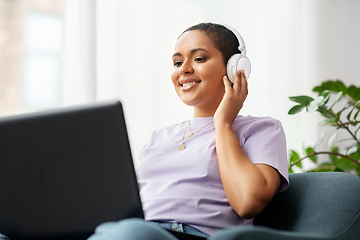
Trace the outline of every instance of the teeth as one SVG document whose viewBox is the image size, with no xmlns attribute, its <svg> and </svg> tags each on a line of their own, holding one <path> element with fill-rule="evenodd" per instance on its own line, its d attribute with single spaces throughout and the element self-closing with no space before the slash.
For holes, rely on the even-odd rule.
<svg viewBox="0 0 360 240">
<path fill-rule="evenodd" d="M 187 82 L 189 83 L 185 83 L 184 82 L 183 87 L 193 84 L 197 84 L 197 82 Z"/>
</svg>

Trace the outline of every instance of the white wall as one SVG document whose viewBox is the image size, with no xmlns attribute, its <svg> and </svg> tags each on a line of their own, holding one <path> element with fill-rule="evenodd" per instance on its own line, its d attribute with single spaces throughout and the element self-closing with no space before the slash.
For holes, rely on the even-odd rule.
<svg viewBox="0 0 360 240">
<path fill-rule="evenodd" d="M 93 73 L 95 84 L 90 78 L 88 73 L 75 79 L 68 73 L 69 69 L 65 69 L 64 82 L 81 82 L 77 85 L 65 84 L 63 92 L 64 105 L 109 99 L 119 99 L 124 103 L 133 152 L 135 157 L 153 130 L 190 118 L 193 110 L 185 105 L 178 99 L 170 80 L 171 56 L 177 36 L 188 27 L 196 23 L 209 21 L 227 23 L 239 31 L 246 42 L 248 55 L 252 63 L 252 72 L 249 81 L 249 95 L 241 114 L 245 115 L 270 116 L 281 120 L 287 134 L 288 148 L 300 150 L 303 143 L 314 143 L 321 129 L 315 128 L 314 122 L 319 118 L 317 113 L 310 114 L 304 113 L 294 116 L 287 115 L 288 110 L 294 105 L 287 97 L 297 95 L 314 95 L 310 90 L 323 80 L 339 78 L 349 84 L 359 84 L 357 71 L 359 63 L 360 17 L 360 1 L 352 0 L 271 0 L 196 0 L 134 0 L 130 1 L 108 0 L 69 0 L 66 5 L 67 26 L 65 30 L 65 39 L 69 39 L 74 32 L 82 36 L 82 41 L 94 37 L 94 67 L 85 67 L 84 71 Z M 81 21 L 79 12 L 70 13 L 76 4 L 89 4 L 96 7 L 94 13 L 84 24 L 96 23 L 93 32 L 73 31 L 77 27 L 75 22 Z M 73 44 L 68 40 L 64 60 L 71 58 L 77 62 L 84 58 L 84 53 L 68 51 Z M 96 91 L 92 91 L 92 97 L 79 99 L 79 94 L 89 91 L 84 82 L 95 85 Z"/>
</svg>

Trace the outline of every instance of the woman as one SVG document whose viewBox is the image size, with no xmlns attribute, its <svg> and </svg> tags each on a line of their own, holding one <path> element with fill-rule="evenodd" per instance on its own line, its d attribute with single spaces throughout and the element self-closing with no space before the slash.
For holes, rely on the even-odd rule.
<svg viewBox="0 0 360 240">
<path fill-rule="evenodd" d="M 185 30 L 178 38 L 172 58 L 174 67 L 171 76 L 176 91 L 182 102 L 194 108 L 194 118 L 189 120 L 154 132 L 150 139 L 141 152 L 137 172 L 146 221 L 138 220 L 128 220 L 100 225 L 91 239 L 177 239 L 162 228 L 166 228 L 206 237 L 215 234 L 221 237 L 221 229 L 252 224 L 252 219 L 264 209 L 277 191 L 284 191 L 288 185 L 287 160 L 285 136 L 280 122 L 271 118 L 260 118 L 238 115 L 248 94 L 247 82 L 244 71 L 237 71 L 233 85 L 226 76 L 226 64 L 231 55 L 238 53 L 239 42 L 233 32 L 221 25 L 209 23 L 202 23 Z"/>
</svg>

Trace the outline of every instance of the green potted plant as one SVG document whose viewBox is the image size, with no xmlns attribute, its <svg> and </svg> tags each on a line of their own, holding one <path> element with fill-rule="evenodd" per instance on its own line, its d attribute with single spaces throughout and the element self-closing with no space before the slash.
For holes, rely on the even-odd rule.
<svg viewBox="0 0 360 240">
<path fill-rule="evenodd" d="M 309 158 L 315 163 L 313 168 L 307 171 L 336 171 L 349 172 L 360 176 L 360 138 L 357 136 L 360 131 L 360 88 L 352 85 L 347 88 L 342 81 L 338 80 L 333 81 L 329 80 L 322 83 L 312 89 L 320 95 L 316 99 L 305 95 L 289 97 L 291 101 L 298 103 L 290 109 L 288 114 L 293 115 L 299 113 L 304 109 L 308 112 L 319 112 L 323 118 L 318 124 L 321 126 L 333 126 L 336 130 L 329 139 L 327 150 L 318 150 L 319 146 L 323 144 L 323 140 L 326 133 L 322 133 L 314 146 L 309 146 L 303 147 L 303 152 L 301 155 L 294 150 L 289 150 L 289 172 L 294 172 L 294 166 L 297 166 L 303 172 L 302 160 Z M 344 129 L 348 137 L 344 139 L 337 139 L 339 129 Z M 318 155 L 324 155 L 328 156 L 327 161 L 319 161 Z M 345 146 L 340 149 L 340 143 Z"/>
</svg>

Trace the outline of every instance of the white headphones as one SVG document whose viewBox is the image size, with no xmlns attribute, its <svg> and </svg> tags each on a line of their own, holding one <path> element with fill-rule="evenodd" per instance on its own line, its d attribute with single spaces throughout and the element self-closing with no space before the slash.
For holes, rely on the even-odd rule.
<svg viewBox="0 0 360 240">
<path fill-rule="evenodd" d="M 243 39 L 239 33 L 234 29 L 231 27 L 227 25 L 221 24 L 222 25 L 234 33 L 234 34 L 237 38 L 239 43 L 239 47 L 238 48 L 240 52 L 240 53 L 232 55 L 228 61 L 226 66 L 227 72 L 228 77 L 231 82 L 234 82 L 234 78 L 235 76 L 236 70 L 244 70 L 246 78 L 248 79 L 251 71 L 251 64 L 249 60 L 246 56 L 246 50 L 245 43 Z"/>
</svg>

